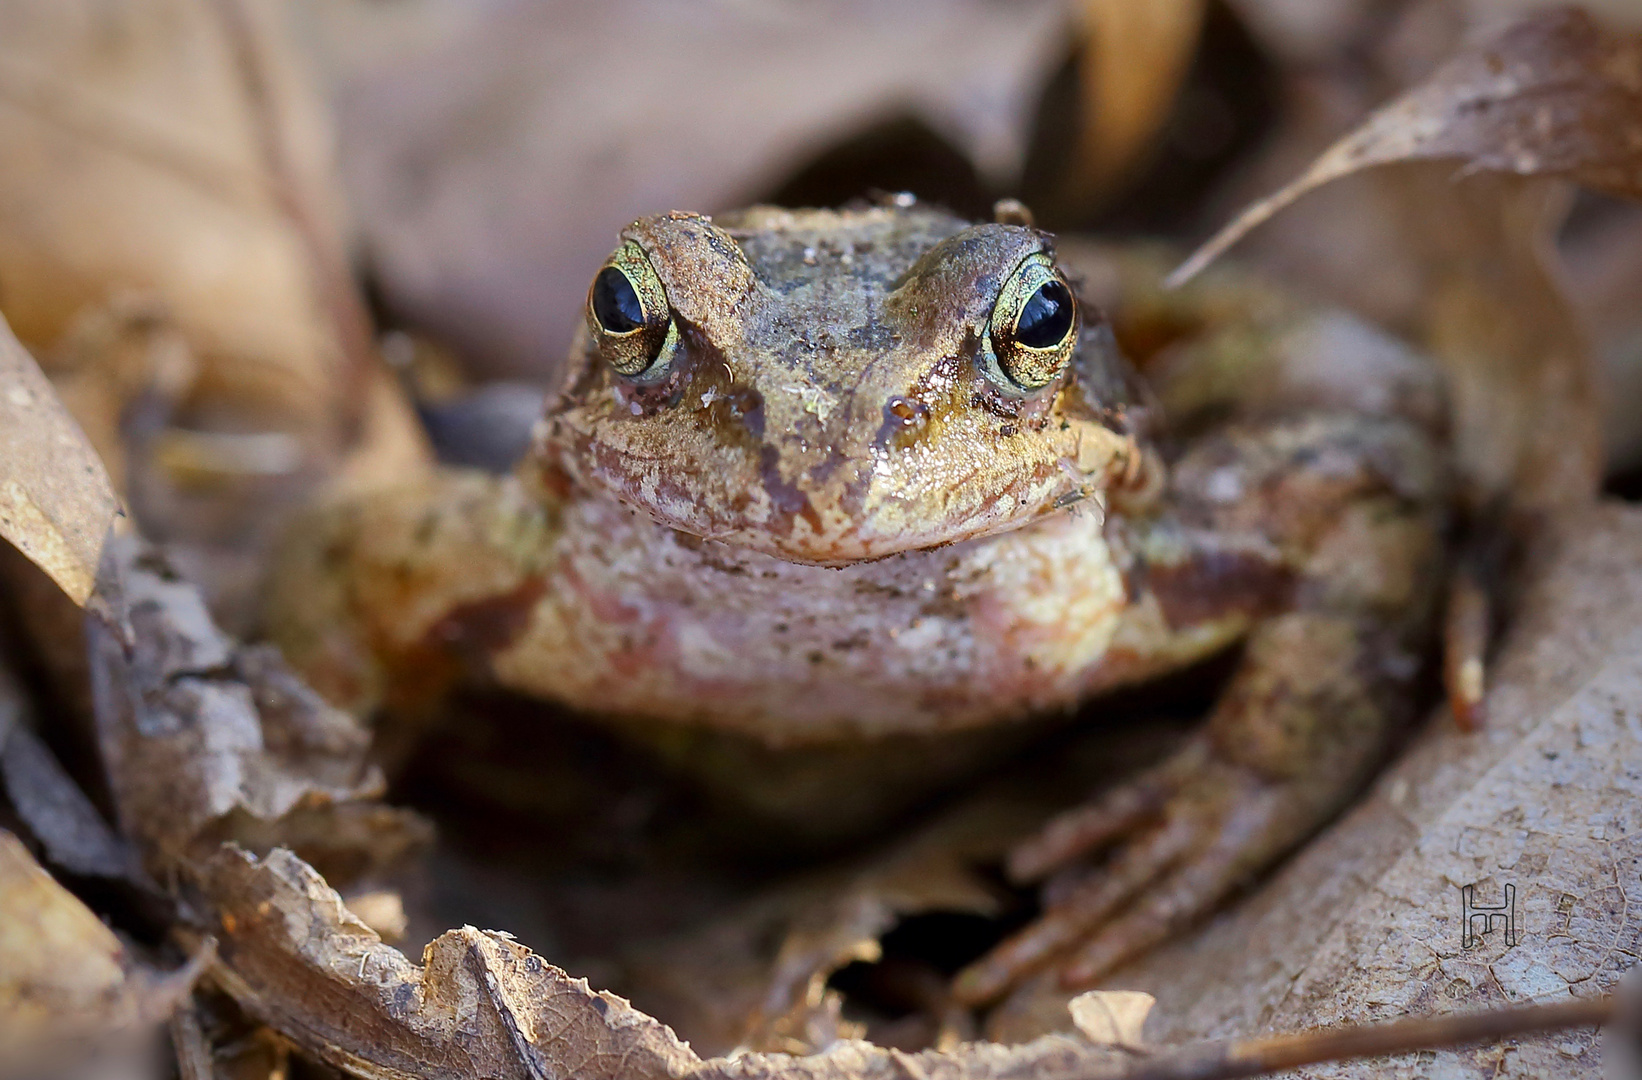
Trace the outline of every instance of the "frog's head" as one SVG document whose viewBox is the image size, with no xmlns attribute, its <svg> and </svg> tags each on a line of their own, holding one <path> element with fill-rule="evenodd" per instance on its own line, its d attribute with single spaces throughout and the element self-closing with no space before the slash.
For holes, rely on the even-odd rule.
<svg viewBox="0 0 1642 1080">
<path fill-rule="evenodd" d="M 549 406 L 543 445 L 545 462 L 683 532 L 760 550 L 791 561 L 834 566 L 1010 530 L 1079 503 L 1099 507 L 1109 486 L 1133 479 L 1139 464 L 1132 385 L 1103 318 L 1077 301 L 1044 233 L 1020 224 L 969 225 L 942 212 L 899 204 L 844 211 L 753 209 L 717 219 L 678 213 L 640 219 L 622 232 L 620 245 L 594 279 L 565 385 Z"/>
</svg>

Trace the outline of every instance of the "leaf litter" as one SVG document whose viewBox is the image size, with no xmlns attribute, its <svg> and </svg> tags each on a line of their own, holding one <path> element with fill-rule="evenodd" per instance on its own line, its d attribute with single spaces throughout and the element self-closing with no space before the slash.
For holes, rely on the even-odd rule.
<svg viewBox="0 0 1642 1080">
<path fill-rule="evenodd" d="M 1473 200 L 1478 225 L 1449 249 L 1451 281 L 1489 257 L 1480 237 L 1504 243 L 1523 269 L 1497 297 L 1478 285 L 1426 325 L 1464 328 L 1432 349 L 1479 384 L 1456 430 L 1462 452 L 1500 427 L 1513 432 L 1546 409 L 1561 437 L 1474 452 L 1478 499 L 1515 491 L 1535 515 L 1557 507 L 1565 517 L 1528 531 L 1521 590 L 1488 699 L 1489 725 L 1469 738 L 1433 724 L 1369 799 L 1231 914 L 1124 973 L 1125 985 L 1151 985 L 1158 999 L 1148 1029 L 1167 1043 L 1478 1004 L 1600 992 L 1638 952 L 1636 914 L 1617 885 L 1638 856 L 1625 846 L 1642 828 L 1625 817 L 1642 739 L 1634 644 L 1615 629 L 1639 621 L 1630 591 L 1642 528 L 1631 511 L 1590 507 L 1601 459 L 1584 438 L 1594 396 L 1536 250 L 1555 215 L 1555 195 L 1509 180 Z M 199 595 L 156 550 L 126 536 L 102 553 L 100 591 L 115 618 L 89 624 L 99 737 L 122 835 L 138 846 L 148 870 L 187 901 L 177 941 L 206 962 L 208 937 L 222 942 L 208 977 L 251 1018 L 310 1055 L 355 1075 L 1089 1077 L 1121 1075 L 1134 1064 L 1141 998 L 1102 997 L 1034 1003 L 1029 988 L 991 1018 L 990 1033 L 1019 1044 L 972 1042 L 913 1054 L 844 1038 L 804 1056 L 751 1052 L 703 1059 L 656 1020 L 558 970 L 503 933 L 465 928 L 436 937 L 416 966 L 350 912 L 330 883 L 369 883 L 429 840 L 425 824 L 380 802 L 381 778 L 366 761 L 370 733 L 321 701 L 265 650 L 242 645 L 218 629 Z M 1464 131 L 1462 108 L 1433 122 L 1416 108 L 1370 121 L 1356 165 L 1435 156 L 1434 146 L 1464 147 L 1476 168 L 1566 174 L 1622 191 L 1630 159 L 1601 141 L 1631 131 L 1622 124 L 1642 48 L 1571 13 L 1539 16 L 1442 70 L 1432 85 L 1490 72 L 1495 48 L 1511 81 Z M 807 894 L 777 955 L 787 957 L 778 1005 L 826 999 L 826 976 L 844 960 L 867 957 L 886 923 L 923 904 L 987 907 L 994 899 L 973 879 L 898 895 L 895 876 L 863 872 Z M 1420 919 L 1454 930 L 1451 895 L 1462 884 L 1497 885 L 1501 871 L 1535 875 L 1524 901 L 1529 918 L 1556 931 L 1507 951 L 1427 955 Z M 1512 353 L 1484 332 L 1536 291 L 1549 296 L 1531 317 L 1551 323 L 1552 346 Z M 1594 1043 L 1566 1037 L 1518 1040 L 1519 1060 L 1590 1073 Z M 0 849 L 29 911 L 56 909 L 55 886 L 12 845 Z M 121 994 L 124 974 L 91 987 L 138 1027 L 164 1014 Z M 1585 94 L 1595 101 L 1528 124 L 1512 105 L 1531 89 L 1560 106 Z M 1447 1051 L 1456 1076 L 1499 1067 L 1500 1057 Z M 174 1024 L 181 1045 L 200 1051 L 198 1002 Z M 80 921 L 105 974 L 129 963 Z M 1432 90 L 1410 97 L 1440 112 L 1464 96 Z M 50 798 L 24 794 L 24 806 L 72 805 L 61 784 Z M 1586 794 L 1559 815 L 1546 813 L 1570 784 Z M 4 747 L 36 748 L 14 725 Z M 88 828 L 84 803 L 61 811 Z M 1541 411 L 1522 413 L 1525 370 L 1527 394 Z M 1330 1075 L 1369 1075 L 1349 1065 Z"/>
</svg>

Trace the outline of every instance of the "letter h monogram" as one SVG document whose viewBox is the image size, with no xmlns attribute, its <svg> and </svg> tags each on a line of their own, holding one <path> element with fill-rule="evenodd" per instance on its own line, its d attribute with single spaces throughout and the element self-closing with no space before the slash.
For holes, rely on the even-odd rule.
<svg viewBox="0 0 1642 1080">
<path fill-rule="evenodd" d="M 1463 917 L 1462 938 L 1462 948 L 1469 949 L 1479 944 L 1482 937 L 1502 925 L 1505 932 L 1505 943 L 1508 948 L 1517 945 L 1518 933 L 1515 917 L 1515 888 L 1513 884 L 1505 884 L 1503 890 L 1503 904 L 1493 906 L 1476 904 L 1474 896 L 1475 885 L 1466 885 L 1461 888 Z"/>
</svg>

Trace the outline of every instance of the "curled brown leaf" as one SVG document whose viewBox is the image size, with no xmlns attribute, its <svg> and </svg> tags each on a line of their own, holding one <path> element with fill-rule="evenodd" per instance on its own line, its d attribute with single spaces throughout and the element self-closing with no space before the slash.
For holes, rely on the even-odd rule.
<svg viewBox="0 0 1642 1080">
<path fill-rule="evenodd" d="M 1493 40 L 1453 57 L 1425 82 L 1375 112 L 1367 121 L 1325 151 L 1299 178 L 1248 208 L 1191 256 L 1168 279 L 1178 286 L 1191 278 L 1251 230 L 1313 189 L 1367 167 L 1411 160 L 1459 159 L 1469 171 L 1500 171 L 1526 176 L 1563 176 L 1616 195 L 1642 199 L 1642 35 L 1605 29 L 1580 9 L 1547 11 L 1514 25 Z"/>
<path fill-rule="evenodd" d="M 732 1058 L 702 1059 L 666 1027 L 608 992 L 598 992 L 535 955 L 508 935 L 467 927 L 445 933 L 428 946 L 418 967 L 353 916 L 319 875 L 289 851 L 277 850 L 260 859 L 226 846 L 200 867 L 194 882 L 214 907 L 222 945 L 212 976 L 248 1013 L 278 1030 L 305 1051 L 353 1075 L 365 1077 L 537 1077 L 588 1080 L 763 1080 L 888 1080 L 909 1075 L 934 1080 L 1077 1077 L 1088 1080 L 1119 1076 L 1130 1058 L 1124 1053 L 1063 1036 L 1048 1036 L 1026 1045 L 968 1044 L 953 1051 L 909 1054 L 847 1039 L 809 1057 L 751 1053 Z"/>
</svg>

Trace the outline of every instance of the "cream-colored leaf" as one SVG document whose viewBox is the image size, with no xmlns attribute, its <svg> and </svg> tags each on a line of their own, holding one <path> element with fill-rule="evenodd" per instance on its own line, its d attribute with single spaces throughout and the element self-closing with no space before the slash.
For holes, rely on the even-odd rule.
<svg viewBox="0 0 1642 1080">
<path fill-rule="evenodd" d="M 1134 1047 L 1143 1046 L 1142 1028 L 1156 1000 L 1151 994 L 1138 991 L 1096 991 L 1084 992 L 1072 999 L 1068 1006 L 1074 1023 L 1082 1034 L 1095 1044 Z"/>
<path fill-rule="evenodd" d="M 0 318 L 0 536 L 12 543 L 55 581 L 76 604 L 84 605 L 92 593 L 104 540 L 120 509 L 106 471 L 78 425 L 70 417 L 36 363 Z"/>
<path fill-rule="evenodd" d="M 113 1042 L 163 1020 L 193 982 L 205 960 L 205 953 L 178 972 L 161 975 L 134 961 L 115 934 L 89 908 L 50 877 L 12 834 L 0 829 L 0 1049 L 0 1075 L 69 1075 L 55 1071 L 102 1043 Z"/>
</svg>

